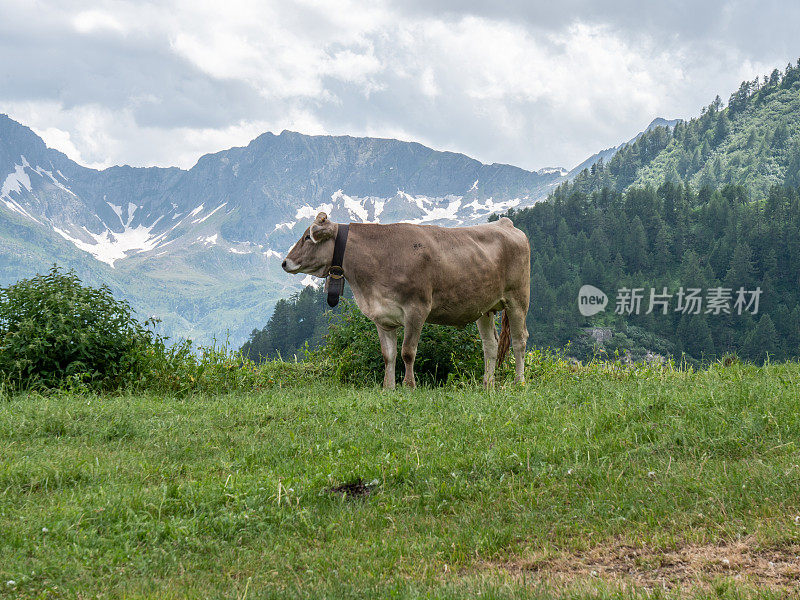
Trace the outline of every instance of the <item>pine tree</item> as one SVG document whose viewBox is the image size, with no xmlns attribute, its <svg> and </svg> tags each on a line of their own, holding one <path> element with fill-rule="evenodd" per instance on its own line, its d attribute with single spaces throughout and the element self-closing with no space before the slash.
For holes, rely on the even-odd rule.
<svg viewBox="0 0 800 600">
<path fill-rule="evenodd" d="M 723 112 L 717 120 L 713 141 L 713 145 L 716 146 L 720 144 L 730 133 L 730 122 L 727 116 Z"/>
<path fill-rule="evenodd" d="M 800 142 L 796 142 L 792 147 L 786 167 L 785 178 L 786 185 L 793 186 L 800 186 Z"/>
<path fill-rule="evenodd" d="M 749 336 L 745 346 L 743 349 L 747 357 L 758 362 L 762 362 L 768 358 L 773 359 L 780 359 L 781 349 L 777 340 L 778 336 L 777 331 L 771 317 L 767 314 L 763 314 L 759 319 L 756 327 Z"/>
<path fill-rule="evenodd" d="M 648 253 L 647 246 L 647 238 L 642 221 L 637 214 L 631 223 L 627 242 L 624 247 L 626 252 L 625 256 L 626 262 L 631 271 L 634 272 L 641 270 L 646 266 Z"/>
<path fill-rule="evenodd" d="M 703 314 L 697 315 L 683 315 L 680 320 L 677 331 L 681 349 L 693 358 L 699 360 L 710 360 L 714 358 L 716 354 L 714 345 L 708 323 L 707 317 Z"/>
<path fill-rule="evenodd" d="M 672 251 L 672 240 L 667 226 L 662 226 L 658 231 L 655 241 L 653 257 L 653 265 L 658 275 L 664 275 L 668 268 L 673 262 Z"/>
<path fill-rule="evenodd" d="M 777 148 L 783 148 L 787 141 L 789 137 L 789 132 L 787 127 L 785 123 L 780 123 L 776 128 L 773 133 L 772 142 L 773 146 Z"/>
<path fill-rule="evenodd" d="M 735 290 L 742 286 L 748 291 L 753 285 L 753 275 L 754 269 L 752 259 L 752 252 L 747 242 L 740 242 L 735 248 L 731 260 L 730 265 L 725 276 L 725 285 Z"/>
</svg>

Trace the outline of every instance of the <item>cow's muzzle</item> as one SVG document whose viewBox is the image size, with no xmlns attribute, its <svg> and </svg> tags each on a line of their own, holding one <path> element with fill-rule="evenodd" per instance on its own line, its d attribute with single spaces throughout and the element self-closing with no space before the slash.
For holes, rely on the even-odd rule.
<svg viewBox="0 0 800 600">
<path fill-rule="evenodd" d="M 283 260 L 281 265 L 284 271 L 291 274 L 297 274 L 300 270 L 301 266 L 288 258 Z"/>
</svg>

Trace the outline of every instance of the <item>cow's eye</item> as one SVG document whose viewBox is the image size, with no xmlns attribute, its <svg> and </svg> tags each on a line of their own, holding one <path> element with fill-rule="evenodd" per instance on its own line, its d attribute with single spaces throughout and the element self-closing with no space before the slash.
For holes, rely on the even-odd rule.
<svg viewBox="0 0 800 600">
<path fill-rule="evenodd" d="M 311 239 L 310 236 L 311 235 L 306 235 L 304 239 L 305 241 L 306 239 L 306 241 Z"/>
</svg>

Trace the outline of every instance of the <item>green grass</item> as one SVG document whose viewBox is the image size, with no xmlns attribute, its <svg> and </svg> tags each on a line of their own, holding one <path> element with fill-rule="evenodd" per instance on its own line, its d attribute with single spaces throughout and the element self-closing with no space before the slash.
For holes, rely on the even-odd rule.
<svg viewBox="0 0 800 600">
<path fill-rule="evenodd" d="M 386 391 L 351 388 L 325 381 L 220 396 L 20 395 L 0 402 L 0 597 L 253 598 L 495 597 L 499 598 L 780 597 L 791 592 L 763 590 L 718 574 L 693 591 L 621 590 L 619 581 L 602 577 L 548 581 L 547 574 L 524 568 L 543 556 L 578 556 L 589 549 L 618 544 L 662 550 L 745 541 L 755 549 L 782 549 L 800 542 L 800 452 L 800 365 L 784 364 L 760 368 L 738 365 L 695 373 L 651 370 L 633 372 L 601 367 L 534 371 L 526 388 L 503 387 L 490 393 L 471 387 Z M 376 485 L 368 497 L 354 498 L 331 492 L 331 487 L 360 480 Z"/>
</svg>

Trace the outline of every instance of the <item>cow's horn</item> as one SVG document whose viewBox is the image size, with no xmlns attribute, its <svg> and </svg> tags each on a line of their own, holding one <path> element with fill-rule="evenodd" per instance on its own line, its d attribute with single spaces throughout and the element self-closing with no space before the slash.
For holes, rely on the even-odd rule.
<svg viewBox="0 0 800 600">
<path fill-rule="evenodd" d="M 327 214 L 324 212 L 319 212 L 314 222 L 320 224 L 324 223 L 327 219 Z"/>
</svg>

